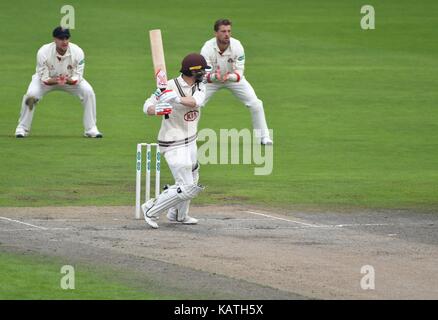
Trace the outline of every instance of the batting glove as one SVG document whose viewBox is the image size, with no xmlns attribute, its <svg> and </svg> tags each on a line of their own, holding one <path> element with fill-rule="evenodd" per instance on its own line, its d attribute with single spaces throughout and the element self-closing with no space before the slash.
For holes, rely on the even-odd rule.
<svg viewBox="0 0 438 320">
<path fill-rule="evenodd" d="M 171 113 L 173 109 L 172 105 L 169 104 L 169 103 L 159 102 L 155 107 L 155 115 L 167 115 Z"/>
<path fill-rule="evenodd" d="M 162 92 L 160 89 L 156 89 L 153 94 L 154 95 L 156 100 L 158 101 L 160 96 Z"/>
<path fill-rule="evenodd" d="M 159 102 L 170 103 L 179 103 L 181 102 L 181 98 L 179 97 L 175 91 L 171 90 L 166 90 L 162 92 L 159 98 Z"/>
</svg>

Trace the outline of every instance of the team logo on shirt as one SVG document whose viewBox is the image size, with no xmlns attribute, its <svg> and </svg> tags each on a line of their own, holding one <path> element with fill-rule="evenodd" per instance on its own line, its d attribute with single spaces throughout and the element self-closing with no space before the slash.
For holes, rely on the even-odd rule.
<svg viewBox="0 0 438 320">
<path fill-rule="evenodd" d="M 67 68 L 68 70 L 72 70 L 74 68 L 70 65 L 68 65 Z"/>
<path fill-rule="evenodd" d="M 196 110 L 191 111 L 187 112 L 184 116 L 184 120 L 187 121 L 193 121 L 198 118 L 199 112 Z"/>
<path fill-rule="evenodd" d="M 228 61 L 228 63 L 232 63 L 235 61 L 231 58 L 229 58 Z"/>
</svg>

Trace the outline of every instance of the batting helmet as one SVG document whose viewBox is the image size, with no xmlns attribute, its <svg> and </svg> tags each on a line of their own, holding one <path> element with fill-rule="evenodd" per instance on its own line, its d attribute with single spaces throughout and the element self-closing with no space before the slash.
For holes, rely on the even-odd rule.
<svg viewBox="0 0 438 320">
<path fill-rule="evenodd" d="M 180 72 L 188 76 L 192 76 L 201 70 L 210 69 L 211 67 L 207 65 L 205 58 L 201 55 L 197 53 L 191 53 L 184 58 L 181 65 L 181 69 Z"/>
</svg>

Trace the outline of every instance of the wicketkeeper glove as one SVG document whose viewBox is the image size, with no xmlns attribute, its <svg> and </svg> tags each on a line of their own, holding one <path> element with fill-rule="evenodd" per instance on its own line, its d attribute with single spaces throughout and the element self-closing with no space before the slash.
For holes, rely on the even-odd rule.
<svg viewBox="0 0 438 320">
<path fill-rule="evenodd" d="M 240 80 L 240 75 L 236 72 L 230 73 L 228 72 L 224 77 L 224 81 L 233 82 L 239 82 Z"/>
<path fill-rule="evenodd" d="M 220 67 L 218 66 L 215 72 L 210 72 L 206 74 L 207 83 L 208 82 L 210 83 L 215 82 L 223 82 L 222 78 L 221 77 Z"/>
<path fill-rule="evenodd" d="M 65 85 L 67 81 L 67 77 L 64 75 L 59 75 L 61 76 L 57 77 L 57 83 L 60 85 Z"/>
<path fill-rule="evenodd" d="M 163 102 L 159 102 L 156 106 L 155 104 L 155 115 L 167 115 L 171 113 L 173 109 L 172 105 L 168 103 Z"/>
</svg>

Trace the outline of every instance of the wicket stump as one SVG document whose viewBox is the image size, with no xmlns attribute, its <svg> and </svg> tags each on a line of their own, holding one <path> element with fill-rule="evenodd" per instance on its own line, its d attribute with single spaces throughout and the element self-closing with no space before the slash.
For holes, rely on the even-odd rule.
<svg viewBox="0 0 438 320">
<path fill-rule="evenodd" d="M 151 161 L 152 147 L 156 147 L 155 166 L 155 198 L 157 198 L 160 193 L 160 171 L 161 155 L 158 143 L 137 143 L 136 164 L 136 191 L 135 214 L 135 218 L 140 220 L 141 216 L 141 191 L 142 169 L 142 149 L 144 146 L 146 150 L 145 165 L 145 202 L 150 199 L 150 195 L 151 187 L 150 189 L 151 179 Z"/>
</svg>

